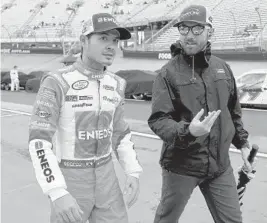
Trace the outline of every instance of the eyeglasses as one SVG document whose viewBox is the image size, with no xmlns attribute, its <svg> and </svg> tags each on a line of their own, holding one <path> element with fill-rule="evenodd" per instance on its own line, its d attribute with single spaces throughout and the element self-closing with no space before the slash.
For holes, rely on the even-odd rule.
<svg viewBox="0 0 267 223">
<path fill-rule="evenodd" d="M 191 30 L 192 33 L 197 36 L 197 35 L 201 35 L 203 32 L 205 28 L 205 26 L 201 25 L 189 26 L 191 27 L 184 25 L 179 25 L 178 28 L 179 33 L 184 36 L 188 35 L 189 31 Z"/>
</svg>

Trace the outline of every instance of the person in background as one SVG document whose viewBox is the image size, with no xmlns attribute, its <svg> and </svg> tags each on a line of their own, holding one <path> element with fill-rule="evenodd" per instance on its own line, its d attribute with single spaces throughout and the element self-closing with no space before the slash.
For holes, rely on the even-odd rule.
<svg viewBox="0 0 267 223">
<path fill-rule="evenodd" d="M 131 132 L 129 126 L 124 117 L 124 98 L 126 81 L 113 73 L 108 71 L 107 67 L 111 65 L 115 57 L 118 41 L 130 39 L 131 35 L 127 29 L 118 26 L 113 16 L 106 13 L 99 13 L 93 15 L 85 24 L 80 37 L 81 45 L 81 55 L 73 65 L 50 74 L 42 79 L 41 86 L 36 98 L 30 123 L 29 144 L 29 149 L 37 179 L 43 191 L 51 200 L 51 223 L 86 222 L 88 219 L 90 223 L 128 223 L 127 210 L 115 171 L 112 159 L 113 150 L 126 175 L 126 180 L 124 192 L 127 206 L 131 207 L 137 200 L 139 192 L 139 176 L 142 171 L 131 138 Z"/>
<path fill-rule="evenodd" d="M 213 19 L 206 8 L 200 5 L 190 5 L 180 13 L 179 21 L 176 25 L 180 34 L 180 40 L 171 46 L 172 58 L 167 64 L 163 66 L 156 78 L 153 86 L 152 105 L 152 113 L 148 120 L 149 125 L 153 132 L 164 141 L 160 161 L 162 168 L 162 189 L 161 200 L 156 212 L 154 223 L 177 223 L 194 189 L 198 186 L 204 196 L 215 223 L 242 223 L 242 219 L 239 202 L 237 188 L 229 156 L 229 150 L 231 143 L 240 150 L 242 158 L 248 171 L 251 172 L 251 166 L 247 159 L 250 152 L 250 146 L 248 140 L 248 133 L 244 128 L 242 120 L 242 114 L 234 75 L 229 65 L 221 59 L 211 55 L 211 44 L 209 40 L 213 34 Z"/>
<path fill-rule="evenodd" d="M 14 69 L 11 69 L 10 73 L 11 85 L 11 91 L 15 91 L 14 90 L 18 91 L 20 90 L 19 79 L 18 68 L 16 65 L 12 68 Z"/>
</svg>

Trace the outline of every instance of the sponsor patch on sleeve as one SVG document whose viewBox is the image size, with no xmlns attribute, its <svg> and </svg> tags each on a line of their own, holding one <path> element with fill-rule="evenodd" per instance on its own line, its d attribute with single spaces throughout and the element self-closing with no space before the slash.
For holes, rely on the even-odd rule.
<svg viewBox="0 0 267 223">
<path fill-rule="evenodd" d="M 103 85 L 103 88 L 108 91 L 115 91 L 115 88 L 113 86 L 107 85 Z"/>
<path fill-rule="evenodd" d="M 50 116 L 51 118 L 51 113 L 48 112 L 40 109 L 38 106 L 35 112 L 35 116 L 36 115 L 41 118 L 46 119 L 44 120 L 49 121 Z"/>
<path fill-rule="evenodd" d="M 216 72 L 219 74 L 225 74 L 225 70 L 223 69 L 216 69 Z"/>
<path fill-rule="evenodd" d="M 41 88 L 39 93 L 40 97 L 42 97 L 46 99 L 50 100 L 54 102 L 56 101 L 56 91 L 52 89 L 45 87 L 43 87 Z"/>
<path fill-rule="evenodd" d="M 40 140 L 35 142 L 35 146 L 36 154 L 40 163 L 40 166 L 45 177 L 47 182 L 50 183 L 55 180 L 55 178 L 52 172 L 52 170 L 49 163 L 44 149 L 44 145 L 43 141 Z"/>
<path fill-rule="evenodd" d="M 46 101 L 38 100 L 36 101 L 37 105 L 46 107 L 50 108 L 54 107 L 52 106 L 54 105 Z"/>
<path fill-rule="evenodd" d="M 108 101 L 110 103 L 114 104 L 118 104 L 119 100 L 120 101 L 118 97 L 114 97 L 112 98 L 105 96 L 103 98 L 104 101 Z"/>
<path fill-rule="evenodd" d="M 36 129 L 47 129 L 51 128 L 51 124 L 46 122 L 37 121 L 33 121 L 32 123 L 31 121 L 30 127 Z"/>
</svg>

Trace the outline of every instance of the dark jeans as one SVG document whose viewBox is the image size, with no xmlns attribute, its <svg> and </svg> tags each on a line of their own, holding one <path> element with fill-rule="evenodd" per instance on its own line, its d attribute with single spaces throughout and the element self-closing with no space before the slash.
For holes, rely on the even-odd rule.
<svg viewBox="0 0 267 223">
<path fill-rule="evenodd" d="M 235 180 L 232 167 L 230 166 L 226 171 L 219 176 L 213 179 L 206 179 L 189 176 L 181 175 L 164 170 L 162 174 L 162 190 L 161 201 L 157 209 L 154 223 L 177 223 L 192 193 L 196 186 L 199 186 L 201 191 L 204 196 L 215 223 L 242 223 L 242 216 L 239 203 Z"/>
</svg>

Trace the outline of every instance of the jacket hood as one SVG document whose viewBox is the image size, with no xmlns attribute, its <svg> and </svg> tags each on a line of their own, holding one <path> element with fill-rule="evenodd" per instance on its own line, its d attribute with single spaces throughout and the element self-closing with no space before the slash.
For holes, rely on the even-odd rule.
<svg viewBox="0 0 267 223">
<path fill-rule="evenodd" d="M 207 68 L 209 65 L 208 61 L 209 62 L 211 55 L 211 43 L 208 41 L 206 46 L 204 50 L 201 51 L 196 54 L 191 56 L 187 55 L 183 49 L 180 41 L 175 42 L 177 43 L 172 44 L 170 48 L 172 57 L 174 57 L 178 55 L 182 55 L 185 60 L 190 66 L 194 66 L 196 68 Z"/>
</svg>

